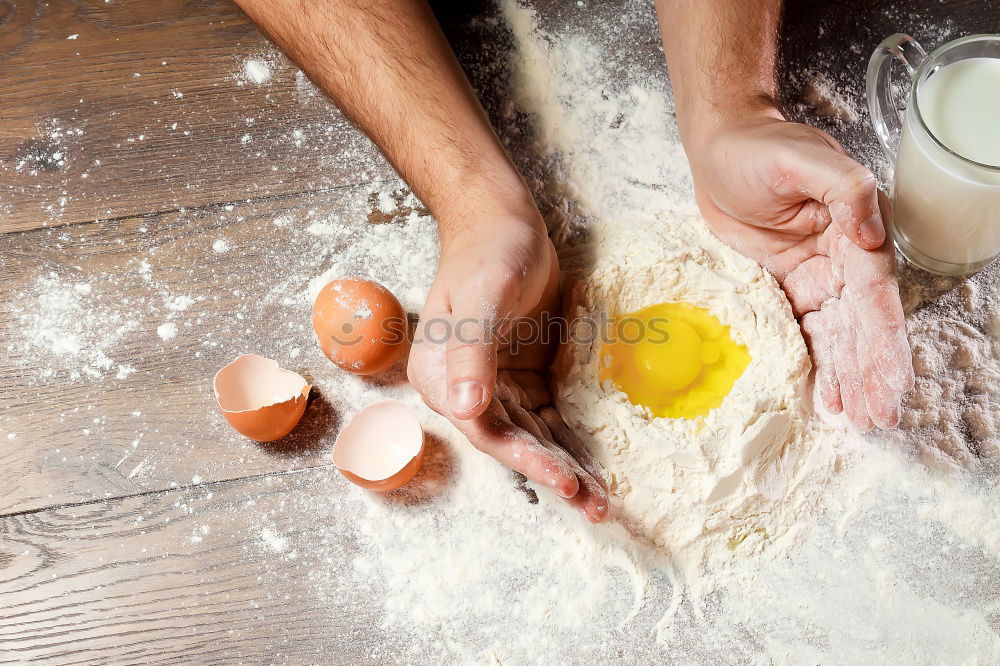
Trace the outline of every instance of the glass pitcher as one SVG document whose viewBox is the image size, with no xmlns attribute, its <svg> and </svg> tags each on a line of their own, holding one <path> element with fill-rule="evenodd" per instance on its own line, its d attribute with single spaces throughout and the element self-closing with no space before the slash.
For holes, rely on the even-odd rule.
<svg viewBox="0 0 1000 666">
<path fill-rule="evenodd" d="M 957 95 L 949 100 L 953 105 L 974 89 L 985 95 L 995 95 L 1000 109 L 1000 86 L 978 85 L 979 81 L 989 81 L 1000 72 L 1000 35 L 978 35 L 947 42 L 929 55 L 908 35 L 896 34 L 883 41 L 870 59 L 867 76 L 868 105 L 875 131 L 894 168 L 892 196 L 894 215 L 893 235 L 896 245 L 907 260 L 925 270 L 942 275 L 966 275 L 985 267 L 1000 253 L 1000 156 L 987 163 L 959 153 L 928 128 L 928 113 L 936 110 L 934 95 Z M 966 143 L 980 141 L 987 147 L 1000 144 L 1000 134 L 1000 112 L 988 123 L 974 123 L 948 128 L 953 137 L 957 131 Z M 904 112 L 897 110 L 891 77 L 892 56 L 901 61 L 912 81 Z M 970 60 L 928 86 L 926 82 L 949 66 Z M 961 68 L 965 81 L 954 84 Z M 970 66 L 984 68 L 970 73 Z M 932 97 L 921 98 L 921 91 Z"/>
</svg>

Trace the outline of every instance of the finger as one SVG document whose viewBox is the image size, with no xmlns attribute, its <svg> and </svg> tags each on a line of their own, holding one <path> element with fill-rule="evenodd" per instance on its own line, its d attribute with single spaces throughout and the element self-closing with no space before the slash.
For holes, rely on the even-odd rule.
<svg viewBox="0 0 1000 666">
<path fill-rule="evenodd" d="M 830 308 L 831 323 L 834 334 L 834 358 L 836 371 L 840 385 L 843 408 L 848 419 L 859 431 L 866 432 L 872 429 L 873 424 L 869 416 L 864 393 L 863 379 L 857 355 L 857 332 L 846 309 L 837 301 L 832 301 L 824 309 Z"/>
<path fill-rule="evenodd" d="M 831 225 L 831 219 L 828 205 L 814 199 L 803 199 L 803 194 L 800 189 L 787 208 L 780 212 L 768 211 L 762 211 L 748 220 L 760 227 L 769 229 L 779 232 L 787 232 L 791 241 L 798 246 L 805 237 L 817 235 Z"/>
<path fill-rule="evenodd" d="M 912 389 L 915 380 L 912 362 L 912 355 L 906 331 L 905 317 L 895 276 L 895 265 L 891 245 L 876 252 L 863 251 L 851 245 L 842 250 L 846 283 L 856 300 L 854 307 L 859 321 L 862 335 L 876 352 L 876 365 L 885 383 L 891 388 L 899 392 L 906 392 Z"/>
<path fill-rule="evenodd" d="M 576 476 L 578 483 L 577 493 L 571 497 L 563 497 L 569 504 L 581 512 L 593 523 L 601 522 L 608 514 L 608 501 L 606 488 L 580 465 L 568 451 L 546 437 L 551 432 L 544 420 L 538 415 L 527 411 L 515 404 L 504 405 L 508 415 L 513 423 L 536 436 L 541 445 L 546 447 L 553 455 L 570 465 Z"/>
<path fill-rule="evenodd" d="M 542 417 L 538 415 L 538 412 L 528 412 L 528 414 L 538 427 L 538 429 L 542 431 L 542 437 L 552 442 L 556 441 L 556 439 L 552 434 L 552 432 L 542 419 Z"/>
<path fill-rule="evenodd" d="M 883 429 L 891 429 L 898 426 L 901 416 L 901 410 L 902 394 L 888 386 L 879 372 L 872 371 L 865 374 L 865 397 L 869 415 L 876 426 Z"/>
<path fill-rule="evenodd" d="M 529 411 L 528 413 L 539 429 L 543 438 L 549 441 L 555 442 L 555 439 L 547 425 L 541 417 L 535 411 Z"/>
<path fill-rule="evenodd" d="M 448 401 L 454 416 L 461 419 L 474 418 L 484 411 L 489 401 L 496 379 L 496 351 L 487 325 L 479 317 L 456 316 L 451 318 L 455 325 L 447 344 L 446 365 L 447 369 Z"/>
<path fill-rule="evenodd" d="M 514 403 L 502 403 L 511 422 L 535 436 L 541 445 L 546 447 L 556 456 L 562 460 L 573 469 L 575 473 L 583 470 L 577 470 L 578 465 L 570 453 L 559 447 L 551 437 L 546 437 L 547 434 L 551 434 L 544 422 L 540 423 L 533 418 L 533 414 Z"/>
<path fill-rule="evenodd" d="M 831 329 L 830 313 L 826 310 L 819 310 L 806 314 L 801 321 L 802 330 L 813 359 L 815 368 L 815 382 L 822 404 L 830 413 L 838 414 L 843 411 L 840 382 L 837 377 L 833 344 L 835 335 Z"/>
<path fill-rule="evenodd" d="M 411 382 L 431 409 L 443 415 L 465 435 L 476 448 L 493 457 L 509 468 L 522 474 L 541 486 L 550 487 L 563 498 L 575 496 L 579 490 L 579 482 L 574 463 L 564 451 L 556 454 L 541 444 L 536 434 L 513 424 L 499 399 L 494 397 L 481 415 L 473 419 L 458 419 L 453 416 L 445 399 L 446 387 L 445 354 L 443 345 L 423 342 L 415 347 L 409 360 L 408 373 Z M 510 400 L 513 405 L 517 396 L 506 383 L 498 386 L 498 394 Z M 429 323 L 425 320 L 420 325 L 425 328 Z M 420 340 L 426 340 L 428 336 L 422 333 Z M 543 432 L 535 425 L 536 433 Z"/>
<path fill-rule="evenodd" d="M 531 371 L 519 370 L 509 370 L 506 376 L 523 391 L 524 398 L 520 405 L 532 411 L 543 405 L 549 404 L 551 397 L 545 381 L 539 373 Z"/>
<path fill-rule="evenodd" d="M 549 429 L 553 436 L 554 440 L 572 456 L 588 474 L 594 477 L 608 493 L 609 489 L 603 474 L 600 468 L 590 455 L 585 446 L 566 424 L 557 411 L 551 407 L 543 407 L 538 413 Z"/>
<path fill-rule="evenodd" d="M 496 388 L 496 395 L 503 403 L 510 402 L 515 402 L 522 406 L 526 406 L 529 401 L 527 394 L 510 376 L 509 371 L 503 370 L 498 372 Z"/>
<path fill-rule="evenodd" d="M 536 421 L 532 419 L 530 413 L 525 410 L 515 403 L 509 402 L 503 402 L 501 398 L 501 402 L 512 423 L 532 434 L 544 445 L 546 444 L 546 438 Z"/>
<path fill-rule="evenodd" d="M 874 424 L 881 428 L 893 428 L 898 424 L 900 413 L 900 394 L 889 387 L 880 374 L 876 358 L 879 352 L 864 334 L 862 316 L 858 299 L 849 288 L 844 290 L 841 303 L 848 313 L 853 326 L 857 327 L 859 334 L 856 339 L 856 351 L 863 382 L 863 388 L 867 411 Z"/>
<path fill-rule="evenodd" d="M 450 419 L 476 448 L 497 460 L 507 467 L 522 474 L 532 481 L 542 486 L 551 488 L 563 498 L 574 497 L 579 491 L 579 481 L 573 467 L 563 458 L 544 446 L 535 435 L 513 424 L 500 401 L 494 398 L 483 414 L 474 419 Z"/>
<path fill-rule="evenodd" d="M 496 381 L 497 361 L 495 332 L 500 323 L 508 317 L 517 300 L 516 282 L 509 275 L 490 275 L 485 274 L 463 283 L 451 292 L 449 303 L 451 328 L 446 347 L 448 402 L 455 418 L 470 419 L 482 413 L 490 402 Z"/>
<path fill-rule="evenodd" d="M 568 451 L 573 452 L 578 464 L 578 474 L 580 489 L 577 495 L 566 501 L 579 510 L 593 523 L 600 523 L 608 517 L 610 504 L 608 487 L 601 473 L 582 445 L 552 408 L 543 408 L 541 418 L 549 428 L 561 446 Z"/>
<path fill-rule="evenodd" d="M 607 492 L 598 479 L 580 469 L 578 476 L 579 482 L 579 491 L 574 497 L 565 499 L 569 504 L 585 515 L 590 522 L 599 523 L 605 520 L 609 514 L 609 502 Z"/>
<path fill-rule="evenodd" d="M 896 391 L 904 393 L 912 389 L 915 379 L 912 362 L 912 355 L 907 336 L 903 311 L 895 281 L 890 284 L 874 285 L 864 293 L 855 294 L 862 333 L 874 354 L 874 363 L 885 384 Z"/>
<path fill-rule="evenodd" d="M 446 333 L 440 325 L 445 319 L 426 316 L 422 314 L 417 324 L 407 363 L 407 376 L 410 383 L 421 396 L 425 403 L 434 411 L 447 417 L 451 415 L 447 402 L 447 388 L 446 363 L 444 342 Z M 431 300 L 433 289 L 424 310 L 434 306 Z"/>
<path fill-rule="evenodd" d="M 877 323 L 874 318 L 866 320 L 864 325 L 871 330 L 869 337 L 877 351 L 876 360 L 882 378 L 889 387 L 901 393 L 905 393 L 912 390 L 915 384 L 915 376 L 912 353 L 907 335 L 903 311 L 897 289 L 893 288 L 890 294 L 888 287 L 867 295 L 866 299 L 874 302 L 873 306 L 882 316 L 883 322 Z"/>
<path fill-rule="evenodd" d="M 834 282 L 835 273 L 830 257 L 822 255 L 814 255 L 799 265 L 783 279 L 782 285 L 792 307 L 795 316 L 801 318 L 807 313 L 819 310 L 822 304 L 839 293 Z"/>
<path fill-rule="evenodd" d="M 793 196 L 795 189 L 828 206 L 832 220 L 854 244 L 866 249 L 875 249 L 882 245 L 886 237 L 886 231 L 879 209 L 877 194 L 877 182 L 873 174 L 866 168 L 835 148 L 836 142 L 827 136 L 823 142 L 813 142 L 798 145 L 781 159 L 788 171 L 797 175 L 783 182 L 780 186 L 788 196 Z"/>
</svg>

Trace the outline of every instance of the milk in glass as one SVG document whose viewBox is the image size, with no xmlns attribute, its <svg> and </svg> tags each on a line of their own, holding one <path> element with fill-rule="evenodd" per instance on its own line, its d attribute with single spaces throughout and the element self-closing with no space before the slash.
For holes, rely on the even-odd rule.
<svg viewBox="0 0 1000 666">
<path fill-rule="evenodd" d="M 893 197 L 896 237 L 905 253 L 909 249 L 935 261 L 958 265 L 975 264 L 996 256 L 1000 250 L 1000 89 L 1000 58 L 974 57 L 942 66 L 929 76 L 915 92 L 917 103 L 910 103 L 905 113 L 904 126 L 895 167 Z"/>
</svg>

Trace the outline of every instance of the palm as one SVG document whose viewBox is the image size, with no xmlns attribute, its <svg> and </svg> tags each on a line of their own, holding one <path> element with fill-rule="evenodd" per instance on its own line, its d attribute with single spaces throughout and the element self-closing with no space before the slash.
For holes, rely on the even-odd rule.
<svg viewBox="0 0 1000 666">
<path fill-rule="evenodd" d="M 873 251 L 859 247 L 864 230 L 852 223 L 889 210 L 884 197 L 877 201 L 870 174 L 847 158 L 833 139 L 819 130 L 791 123 L 771 121 L 733 131 L 725 138 L 726 150 L 693 165 L 699 205 L 714 233 L 730 246 L 761 263 L 779 281 L 800 321 L 815 364 L 817 389 L 826 408 L 835 413 L 844 411 L 855 426 L 866 431 L 874 425 L 891 428 L 898 422 L 901 394 L 913 386 L 912 364 L 897 287 L 892 246 L 886 242 Z M 810 160 L 841 165 L 840 181 L 852 196 L 845 199 L 836 198 L 840 191 L 811 182 Z M 856 237 L 847 237 L 846 228 Z"/>
</svg>

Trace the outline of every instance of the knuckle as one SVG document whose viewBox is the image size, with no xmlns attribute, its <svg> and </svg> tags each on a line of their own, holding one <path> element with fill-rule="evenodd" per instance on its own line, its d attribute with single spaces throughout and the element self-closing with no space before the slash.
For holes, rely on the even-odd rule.
<svg viewBox="0 0 1000 666">
<path fill-rule="evenodd" d="M 449 365 L 466 363 L 471 364 L 476 364 L 480 363 L 482 358 L 488 353 L 488 346 L 482 342 L 468 342 L 454 341 L 447 349 L 445 353 L 447 361 Z"/>
<path fill-rule="evenodd" d="M 860 196 L 874 196 L 877 189 L 877 181 L 873 173 L 868 169 L 862 165 L 851 160 L 851 164 L 845 172 L 843 177 L 844 191 L 850 194 Z"/>
<path fill-rule="evenodd" d="M 477 276 L 465 283 L 468 289 L 478 295 L 487 294 L 493 295 L 495 299 L 501 299 L 506 296 L 513 295 L 520 283 L 523 271 L 508 266 L 503 263 L 483 268 Z"/>
</svg>

